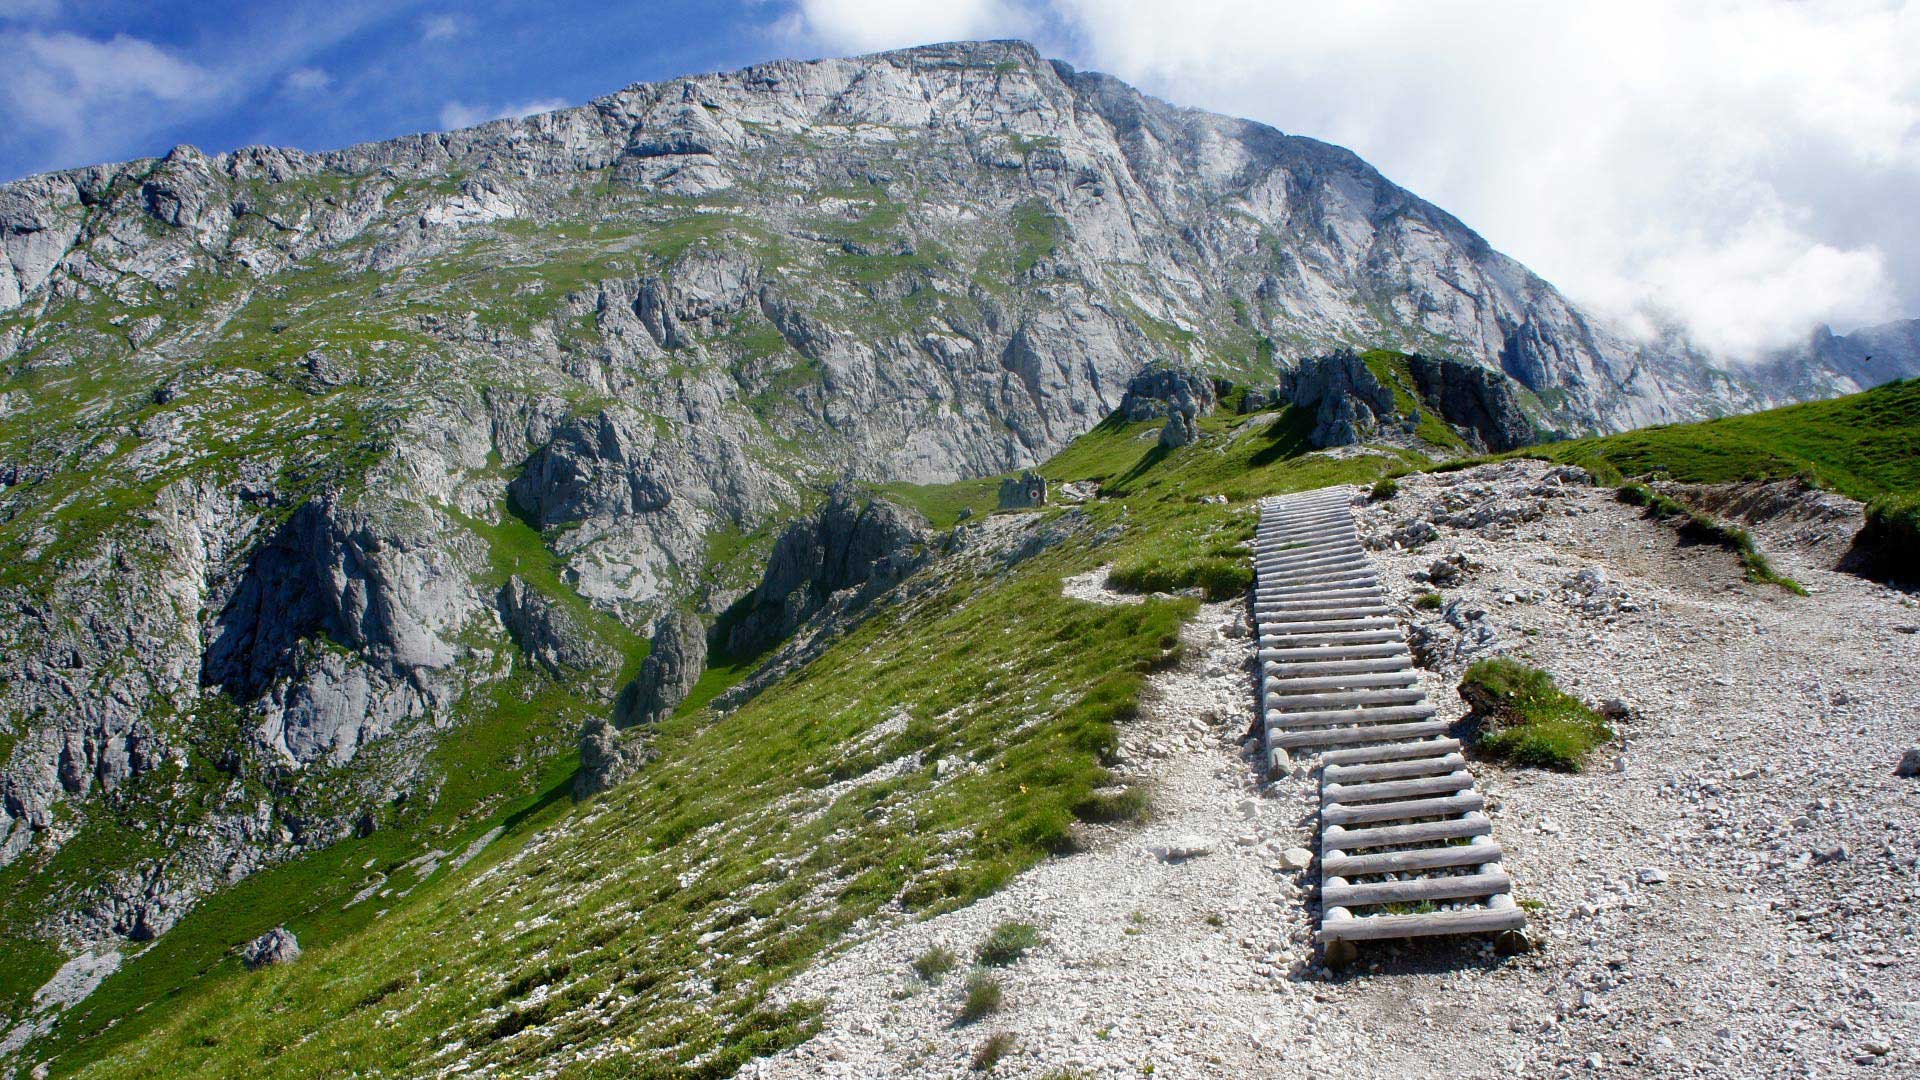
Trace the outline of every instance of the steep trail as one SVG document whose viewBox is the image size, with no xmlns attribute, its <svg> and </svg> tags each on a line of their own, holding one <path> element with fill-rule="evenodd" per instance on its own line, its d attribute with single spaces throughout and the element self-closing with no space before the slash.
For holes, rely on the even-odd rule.
<svg viewBox="0 0 1920 1080">
<path fill-rule="evenodd" d="M 1333 965 L 1353 960 L 1356 940 L 1499 932 L 1504 946 L 1516 946 L 1526 915 L 1515 904 L 1481 796 L 1459 750 L 1421 688 L 1404 635 L 1355 532 L 1348 489 L 1334 488 L 1264 501 L 1255 548 L 1260 710 L 1271 769 L 1286 772 L 1293 752 L 1320 753 L 1321 940 Z"/>
</svg>

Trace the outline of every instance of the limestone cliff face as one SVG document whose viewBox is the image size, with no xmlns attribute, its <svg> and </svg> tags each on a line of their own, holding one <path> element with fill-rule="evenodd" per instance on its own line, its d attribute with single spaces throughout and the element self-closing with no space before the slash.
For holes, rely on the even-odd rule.
<svg viewBox="0 0 1920 1080">
<path fill-rule="evenodd" d="M 1675 348 L 1639 347 L 1595 324 L 1537 277 L 1346 151 L 1249 122 L 1172 106 L 1008 42 L 949 44 L 852 59 L 778 63 L 627 88 L 575 109 L 322 153 L 255 147 L 211 157 L 187 146 L 158 158 L 56 173 L 0 185 L 0 768 L 0 865 L 56 850 L 87 826 L 89 808 L 140 777 L 214 756 L 242 779 L 276 778 L 271 793 L 215 801 L 208 823 L 160 843 L 105 890 L 63 899 L 62 939 L 72 947 L 140 925 L 155 933 L 206 890 L 334 836 L 415 781 L 405 768 L 351 783 L 326 812 L 284 812 L 310 771 L 359 771 L 371 749 L 403 741 L 405 765 L 461 721 L 455 703 L 523 659 L 551 671 L 601 663 L 523 579 L 502 585 L 512 529 L 536 529 L 572 597 L 637 627 L 705 588 L 714 537 L 769 531 L 833 479 L 942 481 L 1039 462 L 1108 415 L 1149 359 L 1274 383 L 1293 358 L 1356 342 L 1447 354 L 1506 373 L 1553 403 L 1551 424 L 1571 432 L 1681 419 L 1756 403 L 1762 396 Z M 811 600 L 780 589 L 758 598 L 748 639 L 776 637 Z M 865 520 L 850 508 L 858 559 L 889 557 L 911 524 Z"/>
</svg>

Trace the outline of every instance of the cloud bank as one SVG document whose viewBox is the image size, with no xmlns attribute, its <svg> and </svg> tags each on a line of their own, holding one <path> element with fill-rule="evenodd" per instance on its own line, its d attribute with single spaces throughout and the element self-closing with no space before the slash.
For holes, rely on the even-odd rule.
<svg viewBox="0 0 1920 1080">
<path fill-rule="evenodd" d="M 1115 74 L 1173 101 L 1249 117 L 1352 148 L 1398 182 L 1449 210 L 1590 308 L 1643 332 L 1677 324 L 1722 357 L 1740 358 L 1802 339 L 1817 322 L 1843 328 L 1920 313 L 1920 62 L 1920 7 L 1862 0 L 1706 0 L 1685 6 L 1647 0 L 1554 4 L 1437 0 L 1423 4 L 1354 0 L 1338 5 L 1287 0 L 964 0 L 798 0 L 775 23 L 793 47 L 827 52 L 863 51 L 965 37 L 1029 36 L 1048 53 Z"/>
</svg>

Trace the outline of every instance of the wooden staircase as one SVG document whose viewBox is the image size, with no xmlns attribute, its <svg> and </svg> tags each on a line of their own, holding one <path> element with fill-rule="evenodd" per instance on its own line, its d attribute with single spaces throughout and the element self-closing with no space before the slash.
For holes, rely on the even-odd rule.
<svg viewBox="0 0 1920 1080">
<path fill-rule="evenodd" d="M 1512 899 L 1512 885 L 1460 748 L 1425 697 L 1403 634 L 1354 529 L 1351 489 L 1335 488 L 1264 500 L 1255 546 L 1258 695 L 1269 758 L 1318 756 L 1320 791 L 1321 940 L 1330 965 L 1351 961 L 1358 940 L 1495 932 L 1504 951 L 1525 948 L 1525 915 Z"/>
</svg>

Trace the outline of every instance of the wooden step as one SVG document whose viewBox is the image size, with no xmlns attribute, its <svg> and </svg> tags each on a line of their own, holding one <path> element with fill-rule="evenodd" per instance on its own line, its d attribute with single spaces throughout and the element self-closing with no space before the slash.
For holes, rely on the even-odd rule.
<svg viewBox="0 0 1920 1080">
<path fill-rule="evenodd" d="M 1490 842 L 1476 842 L 1471 844 L 1360 855 L 1339 854 L 1323 857 L 1320 872 L 1325 876 L 1351 878 L 1361 876 L 1492 864 L 1500 861 L 1503 853 L 1500 845 Z"/>
<path fill-rule="evenodd" d="M 1364 615 L 1346 619 L 1323 619 L 1299 622 L 1281 622 L 1262 620 L 1260 624 L 1262 634 L 1272 633 L 1277 636 L 1286 637 L 1326 632 L 1331 633 L 1348 633 L 1369 630 L 1398 630 L 1398 621 L 1391 618 L 1375 615 Z"/>
<path fill-rule="evenodd" d="M 1457 819 L 1355 829 L 1336 826 L 1323 827 L 1321 841 L 1322 853 L 1337 851 L 1344 853 L 1373 848 L 1464 839 L 1491 835 L 1491 822 L 1482 813 L 1469 813 Z"/>
<path fill-rule="evenodd" d="M 1285 648 L 1261 648 L 1256 655 L 1259 661 L 1277 663 L 1303 663 L 1330 660 L 1389 658 L 1411 658 L 1403 643 L 1396 639 L 1379 643 Z"/>
<path fill-rule="evenodd" d="M 1320 709 L 1305 711 L 1268 707 L 1263 710 L 1263 720 L 1266 727 L 1291 731 L 1312 727 L 1324 727 L 1397 724 L 1426 721 L 1435 714 L 1434 706 L 1422 700 L 1415 703 L 1366 707 Z"/>
<path fill-rule="evenodd" d="M 1450 725 L 1443 721 L 1392 723 L 1366 726 L 1317 726 L 1297 723 L 1284 725 L 1270 723 L 1266 725 L 1267 747 L 1286 749 L 1290 751 L 1398 740 L 1425 734 L 1437 734 L 1445 731 Z"/>
<path fill-rule="evenodd" d="M 1525 926 L 1525 913 L 1517 908 L 1477 908 L 1413 915 L 1377 915 L 1327 919 L 1322 923 L 1319 936 L 1322 941 L 1345 940 L 1378 940 L 1426 936 L 1483 933 L 1520 929 Z"/>
<path fill-rule="evenodd" d="M 1319 676 L 1268 678 L 1267 692 L 1269 697 L 1282 694 L 1326 690 L 1341 690 L 1386 687 L 1398 688 L 1417 687 L 1420 675 L 1408 667 L 1398 671 Z M 1283 701 L 1281 706 L 1268 702 L 1267 708 L 1285 707 L 1288 702 Z"/>
<path fill-rule="evenodd" d="M 1373 883 L 1322 886 L 1321 897 L 1323 907 L 1375 906 L 1379 904 L 1475 898 L 1511 892 L 1512 880 L 1505 872 L 1494 871 L 1467 875 L 1451 875 Z"/>
<path fill-rule="evenodd" d="M 1296 715 L 1337 709 L 1407 707 L 1416 707 L 1425 701 L 1423 690 L 1415 686 L 1379 689 L 1342 689 L 1319 693 L 1289 695 L 1270 691 L 1262 699 L 1270 722 L 1284 723 Z"/>
<path fill-rule="evenodd" d="M 1472 788 L 1473 780 L 1470 774 L 1461 768 L 1451 772 L 1435 776 L 1390 780 L 1367 783 L 1326 785 L 1322 791 L 1322 803 L 1349 805 L 1392 799 L 1404 799 L 1418 796 L 1443 795 Z"/>
<path fill-rule="evenodd" d="M 1404 647 L 1404 637 L 1397 624 L 1391 627 L 1354 631 L 1335 630 L 1317 633 L 1291 633 L 1261 642 L 1263 650 L 1289 651 L 1352 645 L 1398 644 Z"/>
<path fill-rule="evenodd" d="M 1477 791 L 1468 790 L 1462 793 L 1445 797 L 1353 805 L 1337 804 L 1323 804 L 1321 814 L 1323 828 L 1330 825 L 1343 825 L 1391 821 L 1405 821 L 1416 818 L 1449 816 L 1484 809 L 1484 799 Z"/>
<path fill-rule="evenodd" d="M 1403 654 L 1371 658 L 1299 662 L 1263 661 L 1263 674 L 1270 679 L 1284 680 L 1309 676 L 1365 673 L 1412 672 L 1411 658 Z"/>
<path fill-rule="evenodd" d="M 1452 738 L 1439 738 L 1329 752 L 1321 758 L 1324 765 L 1351 765 L 1387 761 L 1398 761 L 1460 752 L 1461 746 L 1459 740 Z"/>
<path fill-rule="evenodd" d="M 1450 753 L 1438 756 L 1421 757 L 1408 760 L 1344 766 L 1336 765 L 1325 765 L 1322 770 L 1322 782 L 1327 785 L 1340 785 L 1374 782 L 1432 775 L 1441 775 L 1466 768 L 1465 760 L 1459 753 Z"/>
</svg>

